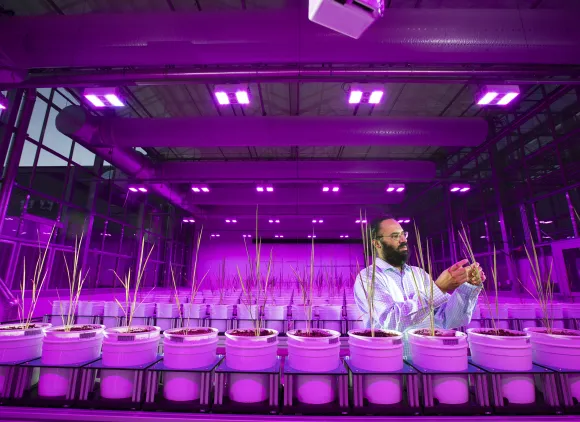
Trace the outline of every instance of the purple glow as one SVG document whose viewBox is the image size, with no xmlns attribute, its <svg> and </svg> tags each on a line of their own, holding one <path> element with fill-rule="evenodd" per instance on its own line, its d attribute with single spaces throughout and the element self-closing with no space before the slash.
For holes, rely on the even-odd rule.
<svg viewBox="0 0 580 422">
<path fill-rule="evenodd" d="M 508 104 L 520 94 L 515 92 L 511 92 L 506 94 L 496 103 L 499 105 L 506 105 Z"/>
<path fill-rule="evenodd" d="M 454 192 L 459 191 L 459 188 L 458 187 L 454 187 L 449 191 Z"/>
<path fill-rule="evenodd" d="M 236 95 L 237 102 L 240 104 L 249 104 L 249 97 L 247 92 L 245 91 L 237 91 L 235 95 Z"/>
<path fill-rule="evenodd" d="M 363 95 L 362 91 L 356 90 L 352 90 L 351 92 L 350 90 L 349 100 L 349 104 L 357 104 L 361 102 L 362 96 Z"/>
<path fill-rule="evenodd" d="M 202 192 L 208 193 L 209 192 L 209 188 L 207 187 L 203 187 L 201 188 Z"/>
<path fill-rule="evenodd" d="M 268 186 L 267 188 L 266 186 L 266 191 L 269 192 L 273 192 L 274 190 L 272 186 Z"/>
<path fill-rule="evenodd" d="M 478 105 L 495 105 L 504 106 L 512 102 L 520 93 L 520 89 L 518 85 L 485 85 L 479 93 L 480 98 L 476 101 Z"/>
<path fill-rule="evenodd" d="M 312 219 L 312 223 L 316 223 L 318 221 L 314 219 L 313 221 Z"/>
<path fill-rule="evenodd" d="M 378 104 L 381 100 L 383 96 L 383 91 L 376 90 L 372 92 L 369 99 L 369 103 L 372 104 Z"/>
<path fill-rule="evenodd" d="M 264 192 L 264 188 L 265 187 L 259 186 L 255 189 L 259 192 Z"/>
<path fill-rule="evenodd" d="M 388 192 L 392 192 L 396 189 L 393 187 L 389 187 L 385 190 Z"/>
<path fill-rule="evenodd" d="M 89 94 L 84 97 L 96 107 L 105 107 L 105 106 L 104 102 L 95 95 Z"/>
<path fill-rule="evenodd" d="M 218 92 L 215 92 L 215 95 L 217 100 L 220 105 L 226 105 L 230 104 L 230 101 L 228 95 L 224 92 L 220 92 L 222 91 Z"/>
<path fill-rule="evenodd" d="M 2 104 L 0 104 L 0 110 L 5 110 L 6 108 L 6 106 Z"/>
<path fill-rule="evenodd" d="M 269 223 L 273 223 L 274 222 L 271 218 L 269 221 Z"/>
<path fill-rule="evenodd" d="M 182 222 L 185 223 L 189 223 L 189 219 L 183 219 Z"/>
<path fill-rule="evenodd" d="M 487 105 L 491 103 L 498 95 L 498 93 L 496 92 L 488 92 L 476 103 L 479 105 Z"/>
<path fill-rule="evenodd" d="M 308 238 L 316 238 L 316 235 L 308 235 Z"/>
<path fill-rule="evenodd" d="M 404 187 L 400 187 L 396 189 L 396 192 L 402 192 L 406 189 Z"/>
<path fill-rule="evenodd" d="M 276 218 L 275 223 L 280 223 L 280 221 L 281 220 L 277 219 Z"/>
<path fill-rule="evenodd" d="M 364 224 L 368 223 L 367 222 L 367 220 L 365 219 L 361 221 L 362 220 L 358 219 L 355 221 L 355 223 L 360 224 L 362 222 Z"/>
<path fill-rule="evenodd" d="M 114 94 L 109 94 L 105 95 L 105 97 L 110 104 L 111 105 L 117 107 L 123 107 L 124 105 L 124 103 L 120 101 L 120 99 Z"/>
<path fill-rule="evenodd" d="M 340 235 L 340 238 L 349 238 L 349 235 Z"/>
<path fill-rule="evenodd" d="M 230 223 L 232 221 L 228 219 L 225 220 L 226 223 Z"/>
<path fill-rule="evenodd" d="M 461 188 L 460 191 L 461 192 L 466 192 L 470 190 L 470 187 L 463 187 L 465 188 Z"/>
<path fill-rule="evenodd" d="M 192 191 L 198 193 L 201 191 L 200 188 L 196 187 L 192 187 Z"/>
<path fill-rule="evenodd" d="M 339 191 L 339 187 L 337 186 L 333 187 L 332 190 L 333 192 L 337 192 Z"/>
<path fill-rule="evenodd" d="M 220 234 L 211 234 L 211 237 L 220 237 Z"/>
<path fill-rule="evenodd" d="M 273 237 L 278 238 L 282 238 L 285 236 L 281 235 L 276 235 Z"/>
<path fill-rule="evenodd" d="M 243 234 L 242 236 L 245 238 L 251 238 L 251 235 L 247 234 L 249 235 Z"/>
<path fill-rule="evenodd" d="M 540 219 L 539 224 L 552 224 L 553 222 L 554 221 L 550 220 L 545 221 L 541 220 Z"/>
<path fill-rule="evenodd" d="M 129 190 L 133 192 L 138 192 L 138 189 L 134 187 L 129 187 Z"/>
<path fill-rule="evenodd" d="M 410 219 L 406 219 L 405 221 L 404 219 L 404 223 L 410 223 Z"/>
<path fill-rule="evenodd" d="M 233 218 L 232 223 L 237 223 L 237 221 L 238 220 L 234 219 Z"/>
<path fill-rule="evenodd" d="M 331 189 L 327 186 L 324 186 L 322 189 L 323 192 L 327 192 Z"/>
<path fill-rule="evenodd" d="M 321 219 L 317 221 L 319 222 L 317 223 L 323 223 L 323 220 Z"/>
<path fill-rule="evenodd" d="M 147 192 L 147 189 L 143 187 L 140 187 L 138 188 L 140 192 Z"/>
</svg>

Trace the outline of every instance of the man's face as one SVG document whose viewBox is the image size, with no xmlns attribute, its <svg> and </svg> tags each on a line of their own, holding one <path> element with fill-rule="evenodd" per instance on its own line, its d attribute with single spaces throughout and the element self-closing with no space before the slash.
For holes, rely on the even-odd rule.
<svg viewBox="0 0 580 422">
<path fill-rule="evenodd" d="M 376 238 L 373 242 L 377 251 L 377 255 L 384 260 L 395 267 L 399 267 L 409 259 L 409 253 L 407 240 L 403 233 L 403 229 L 397 221 L 393 219 L 389 219 L 383 221 L 377 234 Z"/>
</svg>

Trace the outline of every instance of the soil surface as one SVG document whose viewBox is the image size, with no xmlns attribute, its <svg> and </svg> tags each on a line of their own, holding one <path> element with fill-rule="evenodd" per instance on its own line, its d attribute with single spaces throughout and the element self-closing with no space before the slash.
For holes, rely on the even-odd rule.
<svg viewBox="0 0 580 422">
<path fill-rule="evenodd" d="M 134 334 L 151 332 L 155 330 L 153 327 L 146 327 L 144 328 L 134 328 L 126 329 L 125 331 L 121 331 L 118 333 L 127 334 Z"/>
<path fill-rule="evenodd" d="M 316 337 L 318 338 L 331 337 L 334 335 L 324 330 L 312 330 L 308 332 L 304 330 L 295 330 L 294 335 L 302 337 Z"/>
<path fill-rule="evenodd" d="M 213 331 L 207 328 L 191 328 L 189 329 L 182 329 L 178 331 L 175 331 L 171 332 L 171 335 L 198 335 L 209 334 L 213 332 Z"/>
<path fill-rule="evenodd" d="M 399 335 L 398 334 L 376 330 L 374 332 L 374 337 L 384 337 L 382 338 L 389 337 L 396 337 Z M 370 329 L 366 330 L 362 330 L 353 332 L 354 335 L 365 337 L 373 337 Z"/>
<path fill-rule="evenodd" d="M 92 325 L 79 325 L 77 326 L 73 326 L 67 331 L 72 332 L 88 331 L 93 330 L 99 328 L 99 327 Z M 55 331 L 61 332 L 66 331 L 65 328 L 59 328 L 54 330 Z"/>
<path fill-rule="evenodd" d="M 0 327 L 0 331 L 7 330 L 18 330 L 25 329 L 25 324 L 15 324 L 17 325 L 12 325 L 8 326 Z M 41 326 L 34 324 L 30 324 L 26 329 L 41 328 Z"/>
<path fill-rule="evenodd" d="M 235 336 L 250 337 L 256 337 L 256 330 L 252 329 L 237 329 L 230 331 L 229 335 L 230 334 Z M 261 329 L 258 336 L 267 336 L 273 334 L 273 332 L 269 330 L 263 329 Z"/>
<path fill-rule="evenodd" d="M 526 333 L 520 332 L 511 332 L 504 329 L 496 329 L 498 330 L 490 329 L 487 329 L 483 330 L 479 330 L 475 331 L 476 333 L 485 335 L 489 335 L 507 337 L 522 337 L 527 335 Z"/>
<path fill-rule="evenodd" d="M 456 331 L 435 329 L 434 332 L 434 337 L 457 337 L 455 332 Z M 423 329 L 415 331 L 415 334 L 425 336 L 431 337 L 431 330 L 429 329 Z"/>
<path fill-rule="evenodd" d="M 578 333 L 570 330 L 562 329 L 552 329 L 551 333 L 549 334 L 553 335 L 572 336 L 580 336 Z M 542 332 L 547 334 L 547 330 L 545 330 Z"/>
</svg>

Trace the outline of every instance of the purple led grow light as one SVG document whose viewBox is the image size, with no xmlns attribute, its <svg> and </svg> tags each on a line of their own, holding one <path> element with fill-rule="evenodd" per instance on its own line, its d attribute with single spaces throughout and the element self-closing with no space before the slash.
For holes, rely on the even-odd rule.
<svg viewBox="0 0 580 422">
<path fill-rule="evenodd" d="M 520 94 L 520 88 L 516 85 L 485 85 L 478 94 L 476 103 L 479 105 L 506 105 L 510 103 Z"/>
</svg>

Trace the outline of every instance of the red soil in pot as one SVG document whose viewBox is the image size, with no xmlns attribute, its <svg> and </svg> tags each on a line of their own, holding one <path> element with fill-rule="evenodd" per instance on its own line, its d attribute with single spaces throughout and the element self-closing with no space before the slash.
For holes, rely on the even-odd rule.
<svg viewBox="0 0 580 422">
<path fill-rule="evenodd" d="M 376 330 L 374 332 L 374 337 L 384 337 L 382 338 L 389 337 L 395 337 L 399 336 L 398 334 L 387 332 Z M 362 330 L 353 332 L 351 333 L 358 336 L 367 337 L 373 337 L 370 329 L 366 330 Z"/>
<path fill-rule="evenodd" d="M 194 328 L 192 329 L 182 329 L 178 331 L 174 331 L 169 334 L 173 335 L 198 335 L 209 334 L 213 332 L 213 330 L 206 328 Z"/>
<path fill-rule="evenodd" d="M 484 329 L 486 330 L 481 330 L 473 331 L 478 334 L 489 335 L 505 337 L 523 337 L 527 335 L 526 333 L 518 332 L 513 332 L 503 329 L 496 329 L 498 330 L 490 329 Z"/>
<path fill-rule="evenodd" d="M 92 325 L 83 325 L 81 326 L 73 326 L 67 331 L 72 332 L 88 331 L 92 330 L 100 328 L 99 327 Z M 54 330 L 55 331 L 63 332 L 66 331 L 65 328 L 59 328 Z"/>
<path fill-rule="evenodd" d="M 236 329 L 229 332 L 230 335 L 245 337 L 257 337 L 256 332 L 256 330 L 252 329 Z M 264 329 L 261 329 L 258 336 L 266 336 L 271 335 L 274 333 L 272 331 Z"/>
<path fill-rule="evenodd" d="M 435 329 L 434 332 L 434 337 L 456 337 L 456 333 L 454 331 L 446 330 Z M 421 329 L 414 332 L 418 335 L 431 337 L 431 330 L 429 329 Z"/>
<path fill-rule="evenodd" d="M 320 330 L 312 330 L 308 332 L 304 330 L 296 330 L 294 333 L 295 336 L 306 337 L 322 338 L 327 337 L 331 337 L 334 335 L 326 331 Z"/>
<path fill-rule="evenodd" d="M 0 327 L 0 331 L 9 330 L 17 330 L 26 329 L 41 328 L 43 327 L 34 324 L 30 324 L 27 328 L 25 328 L 25 324 L 18 324 L 16 325 L 9 325 L 11 326 Z"/>
</svg>

